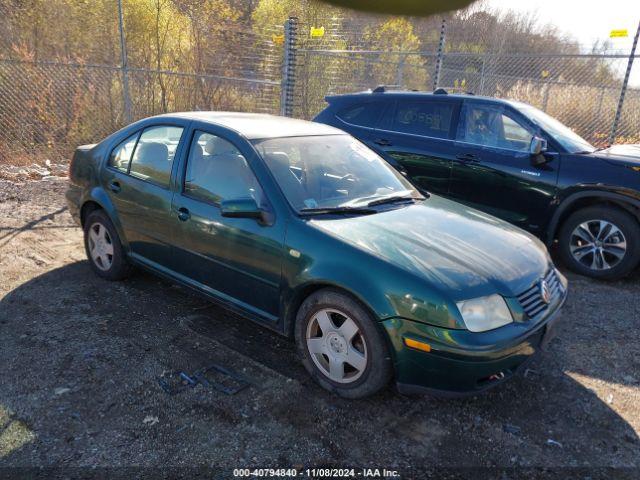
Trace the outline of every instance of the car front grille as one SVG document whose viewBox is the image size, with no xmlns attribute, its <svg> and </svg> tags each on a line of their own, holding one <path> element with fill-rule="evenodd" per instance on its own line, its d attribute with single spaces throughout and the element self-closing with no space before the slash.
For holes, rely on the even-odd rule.
<svg viewBox="0 0 640 480">
<path fill-rule="evenodd" d="M 564 288 L 554 267 L 552 267 L 545 275 L 544 279 L 549 289 L 549 302 L 544 302 L 540 281 L 537 282 L 528 289 L 517 296 L 519 302 L 527 316 L 532 319 L 546 311 L 549 306 L 555 304 L 558 299 L 564 292 Z"/>
</svg>

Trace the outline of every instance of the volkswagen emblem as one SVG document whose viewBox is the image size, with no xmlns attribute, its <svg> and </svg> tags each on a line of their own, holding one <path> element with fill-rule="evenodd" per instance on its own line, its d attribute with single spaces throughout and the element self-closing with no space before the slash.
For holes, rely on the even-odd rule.
<svg viewBox="0 0 640 480">
<path fill-rule="evenodd" d="M 540 296 L 542 300 L 545 304 L 549 304 L 551 300 L 551 291 L 549 286 L 545 279 L 541 279 L 539 283 L 539 288 Z"/>
</svg>

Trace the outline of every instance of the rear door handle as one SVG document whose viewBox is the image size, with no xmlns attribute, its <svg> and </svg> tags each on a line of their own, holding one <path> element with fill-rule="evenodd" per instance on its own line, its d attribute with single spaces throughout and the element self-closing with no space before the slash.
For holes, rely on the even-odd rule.
<svg viewBox="0 0 640 480">
<path fill-rule="evenodd" d="M 109 187 L 112 192 L 117 193 L 121 191 L 121 186 L 119 182 L 117 181 L 112 181 L 109 185 Z"/>
<path fill-rule="evenodd" d="M 464 154 L 460 154 L 456 155 L 457 159 L 463 162 L 479 162 L 481 158 L 473 154 L 468 153 Z"/>
<path fill-rule="evenodd" d="M 183 222 L 188 220 L 190 218 L 190 214 L 189 210 L 183 207 L 179 209 L 178 210 L 178 219 Z"/>
<path fill-rule="evenodd" d="M 389 140 L 380 138 L 382 139 L 378 139 L 374 140 L 374 143 L 381 146 L 390 146 L 391 144 L 391 142 Z"/>
</svg>

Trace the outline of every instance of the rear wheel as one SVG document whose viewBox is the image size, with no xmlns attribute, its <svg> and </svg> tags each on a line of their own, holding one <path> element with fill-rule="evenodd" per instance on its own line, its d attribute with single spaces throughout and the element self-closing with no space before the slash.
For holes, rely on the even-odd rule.
<svg viewBox="0 0 640 480">
<path fill-rule="evenodd" d="M 640 261 L 640 226 L 635 218 L 627 212 L 612 207 L 590 207 L 575 212 L 566 220 L 561 229 L 559 237 L 560 253 L 565 264 L 575 272 L 595 278 L 612 280 L 621 278 L 632 272 Z"/>
<path fill-rule="evenodd" d="M 120 280 L 130 275 L 131 267 L 127 260 L 121 243 L 118 235 L 111 221 L 104 211 L 100 210 L 95 210 L 89 214 L 84 223 L 84 236 L 85 248 L 91 267 L 96 274 L 101 277 L 110 280 Z"/>
<path fill-rule="evenodd" d="M 297 314 L 295 334 L 299 354 L 305 367 L 314 379 L 324 388 L 346 398 L 360 398 L 373 394 L 386 386 L 391 378 L 392 370 L 389 352 L 382 333 L 371 316 L 361 304 L 347 295 L 332 289 L 323 289 L 311 295 L 304 301 Z"/>
</svg>

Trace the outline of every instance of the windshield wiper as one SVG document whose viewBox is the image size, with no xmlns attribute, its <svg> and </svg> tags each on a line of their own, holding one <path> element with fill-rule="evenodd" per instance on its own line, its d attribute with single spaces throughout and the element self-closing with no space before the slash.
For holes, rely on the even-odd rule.
<svg viewBox="0 0 640 480">
<path fill-rule="evenodd" d="M 388 196 L 370 202 L 366 205 L 370 207 L 384 204 L 397 203 L 410 201 L 421 200 L 425 197 L 402 196 Z"/>
<path fill-rule="evenodd" d="M 320 207 L 316 208 L 304 208 L 298 211 L 301 215 L 312 215 L 335 214 L 373 214 L 378 212 L 375 209 L 359 207 Z"/>
</svg>

